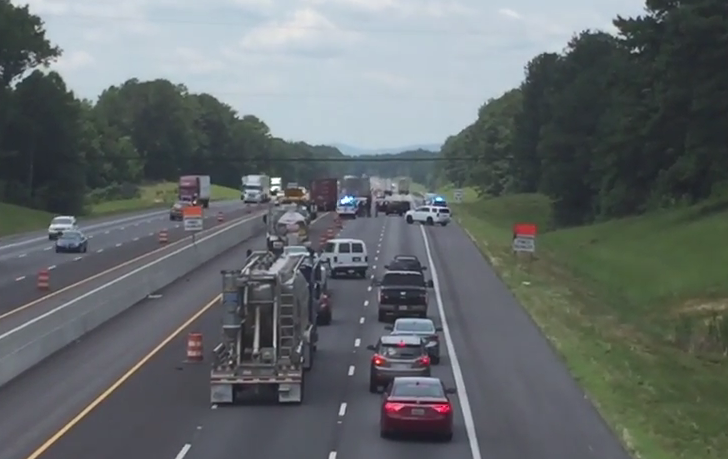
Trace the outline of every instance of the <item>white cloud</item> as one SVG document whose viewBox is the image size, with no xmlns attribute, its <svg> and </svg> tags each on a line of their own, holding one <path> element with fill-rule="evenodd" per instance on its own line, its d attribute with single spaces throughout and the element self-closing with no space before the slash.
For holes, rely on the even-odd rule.
<svg viewBox="0 0 728 459">
<path fill-rule="evenodd" d="M 245 35 L 240 44 L 244 51 L 259 52 L 289 52 L 313 55 L 318 54 L 329 56 L 356 39 L 356 34 L 337 27 L 334 23 L 317 11 L 311 8 L 305 8 L 294 12 L 291 16 L 281 21 L 274 21 L 264 24 Z"/>
<path fill-rule="evenodd" d="M 604 28 L 616 14 L 633 15 L 641 13 L 641 3 L 634 0 L 551 0 L 511 0 L 503 4 L 473 0 L 206 0 L 11 0 L 30 4 L 30 9 L 44 20 L 49 38 L 64 50 L 64 57 L 51 67 L 63 74 L 71 88 L 80 96 L 93 98 L 109 85 L 118 84 L 129 78 L 168 78 L 193 90 L 209 92 L 242 112 L 258 115 L 269 124 L 277 136 L 314 142 L 339 141 L 371 147 L 439 141 L 470 123 L 483 101 L 521 83 L 525 63 L 540 52 L 561 50 L 572 34 L 586 28 Z"/>
<path fill-rule="evenodd" d="M 61 56 L 56 62 L 51 65 L 52 69 L 64 74 L 74 72 L 80 69 L 88 68 L 94 64 L 95 60 L 93 56 L 87 52 L 79 50 L 69 52 Z"/>
</svg>

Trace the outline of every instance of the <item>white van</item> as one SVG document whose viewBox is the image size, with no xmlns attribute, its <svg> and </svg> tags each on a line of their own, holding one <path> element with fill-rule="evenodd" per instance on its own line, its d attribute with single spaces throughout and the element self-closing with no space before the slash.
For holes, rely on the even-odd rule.
<svg viewBox="0 0 728 459">
<path fill-rule="evenodd" d="M 333 239 L 327 242 L 321 255 L 322 259 L 328 261 L 331 268 L 331 277 L 334 278 L 340 275 L 358 275 L 366 279 L 368 268 L 368 254 L 366 245 L 362 240 L 354 239 Z"/>
</svg>

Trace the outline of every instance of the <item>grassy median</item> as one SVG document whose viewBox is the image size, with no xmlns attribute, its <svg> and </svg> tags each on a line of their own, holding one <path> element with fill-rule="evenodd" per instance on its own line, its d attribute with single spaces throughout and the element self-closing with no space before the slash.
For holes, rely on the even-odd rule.
<svg viewBox="0 0 728 459">
<path fill-rule="evenodd" d="M 176 199 L 177 183 L 164 183 L 140 187 L 140 194 L 138 198 L 121 200 L 115 200 L 96 203 L 89 206 L 89 214 L 81 218 L 86 218 L 117 214 L 157 208 L 165 208 L 171 205 Z M 0 237 L 3 236 L 46 228 L 51 220 L 55 215 L 47 212 L 26 208 L 10 204 L 0 203 Z M 212 185 L 212 201 L 239 199 L 240 194 L 239 190 L 216 185 Z"/>
<path fill-rule="evenodd" d="M 628 448 L 644 459 L 692 459 L 725 458 L 728 454 L 728 397 L 724 388 L 728 379 L 728 320 L 722 320 L 728 306 L 728 283 L 725 278 L 728 248 L 717 239 L 728 231 L 728 200 L 718 200 L 698 206 L 572 229 L 552 230 L 549 201 L 541 195 L 519 195 L 479 200 L 472 190 L 465 190 L 463 203 L 452 205 L 455 215 L 559 352 L 574 375 Z M 538 224 L 537 259 L 517 258 L 510 251 L 512 224 L 520 221 Z M 439 191 L 453 201 L 452 189 Z"/>
</svg>

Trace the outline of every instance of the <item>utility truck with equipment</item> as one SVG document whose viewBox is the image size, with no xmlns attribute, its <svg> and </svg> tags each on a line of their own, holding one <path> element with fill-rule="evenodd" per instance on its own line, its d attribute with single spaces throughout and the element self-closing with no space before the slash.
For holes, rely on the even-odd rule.
<svg viewBox="0 0 728 459">
<path fill-rule="evenodd" d="M 214 348 L 210 382 L 210 401 L 214 404 L 231 404 L 252 399 L 273 397 L 280 403 L 302 404 L 304 397 L 304 383 L 307 371 L 312 368 L 317 341 L 316 316 L 310 296 L 310 286 L 300 269 L 308 254 L 291 254 L 278 257 L 270 252 L 251 252 L 242 270 L 223 271 L 222 318 L 222 342 Z"/>
</svg>

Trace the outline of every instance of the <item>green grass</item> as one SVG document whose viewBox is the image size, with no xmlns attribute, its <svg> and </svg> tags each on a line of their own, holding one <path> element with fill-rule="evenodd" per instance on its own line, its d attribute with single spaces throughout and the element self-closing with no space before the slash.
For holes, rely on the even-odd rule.
<svg viewBox="0 0 728 459">
<path fill-rule="evenodd" d="M 728 365 L 723 352 L 728 342 L 728 328 L 719 317 L 728 306 L 728 283 L 725 278 L 728 247 L 717 238 L 728 231 L 728 201 L 718 201 L 698 206 L 578 228 L 548 231 L 551 223 L 549 201 L 540 195 L 519 195 L 478 200 L 473 190 L 467 190 L 462 204 L 452 204 L 453 212 L 563 357 L 571 371 L 628 448 L 644 459 L 724 459 L 728 453 L 728 398 L 725 387 L 728 376 Z M 527 221 L 539 225 L 537 256 L 533 261 L 513 255 L 510 250 L 512 224 Z M 440 191 L 452 201 L 452 189 Z"/>
<path fill-rule="evenodd" d="M 177 188 L 177 183 L 162 183 L 153 185 L 141 187 L 141 196 L 138 198 L 104 202 L 93 205 L 90 210 L 90 214 L 95 216 L 104 215 L 170 206 L 177 198 L 176 190 Z M 212 184 L 212 201 L 220 200 L 239 199 L 241 191 Z"/>
<path fill-rule="evenodd" d="M 50 221 L 54 216 L 53 214 L 46 212 L 27 208 L 5 203 L 0 203 L 0 215 L 3 215 L 0 219 L 0 236 L 4 236 L 12 234 L 35 230 L 47 227 Z"/>
<path fill-rule="evenodd" d="M 164 183 L 141 187 L 141 197 L 134 199 L 118 200 L 99 203 L 91 206 L 88 217 L 92 217 L 137 211 L 146 209 L 163 208 L 171 205 L 176 199 L 176 183 Z M 54 215 L 50 213 L 4 203 L 0 203 L 0 236 L 5 236 L 13 234 L 46 228 Z M 239 199 L 240 195 L 239 190 L 224 187 L 212 184 L 212 201 L 222 200 Z"/>
</svg>

